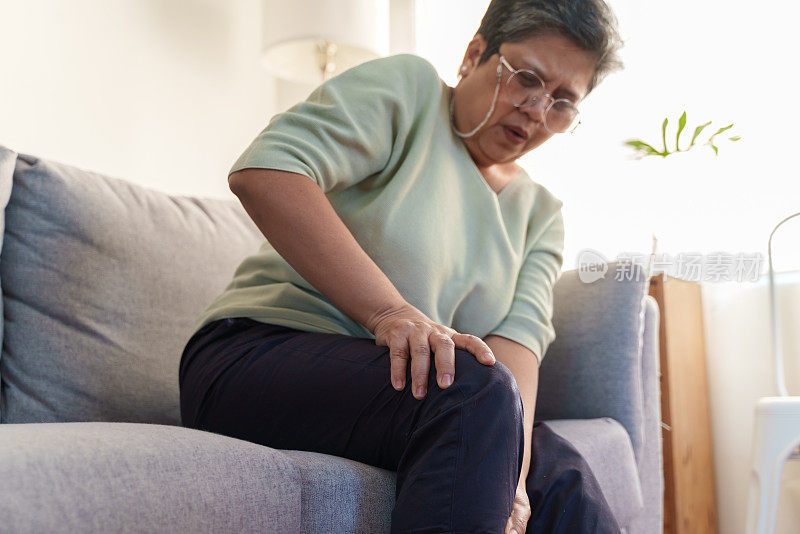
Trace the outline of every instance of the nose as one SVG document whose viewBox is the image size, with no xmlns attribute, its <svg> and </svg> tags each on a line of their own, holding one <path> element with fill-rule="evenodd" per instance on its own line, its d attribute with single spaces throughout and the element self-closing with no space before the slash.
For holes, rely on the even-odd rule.
<svg viewBox="0 0 800 534">
<path fill-rule="evenodd" d="M 534 97 L 524 105 L 517 108 L 522 112 L 525 112 L 531 119 L 537 122 L 544 123 L 545 115 L 548 103 L 548 99 L 541 95 L 539 95 Z"/>
</svg>

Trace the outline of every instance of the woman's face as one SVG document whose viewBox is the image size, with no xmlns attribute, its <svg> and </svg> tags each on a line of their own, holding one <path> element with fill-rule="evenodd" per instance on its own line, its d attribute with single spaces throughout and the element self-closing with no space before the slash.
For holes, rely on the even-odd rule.
<svg viewBox="0 0 800 534">
<path fill-rule="evenodd" d="M 459 132 L 470 132 L 484 119 L 490 108 L 497 82 L 497 68 L 501 54 L 514 69 L 530 69 L 537 73 L 545 83 L 547 92 L 555 98 L 568 98 L 579 106 L 594 73 L 595 61 L 591 54 L 579 48 L 569 39 L 559 34 L 540 35 L 520 42 L 505 42 L 499 48 L 499 54 L 495 54 L 479 66 L 478 61 L 486 45 L 482 36 L 478 33 L 468 46 L 460 73 L 462 77 L 456 87 L 454 105 L 454 121 Z M 544 127 L 544 115 L 548 100 L 542 99 L 534 105 L 519 109 L 505 99 L 505 83 L 512 73 L 503 66 L 500 91 L 492 115 L 478 132 L 463 140 L 477 167 L 488 167 L 495 164 L 510 162 L 542 144 L 553 135 Z M 509 134 L 512 129 L 523 134 L 521 138 Z"/>
</svg>

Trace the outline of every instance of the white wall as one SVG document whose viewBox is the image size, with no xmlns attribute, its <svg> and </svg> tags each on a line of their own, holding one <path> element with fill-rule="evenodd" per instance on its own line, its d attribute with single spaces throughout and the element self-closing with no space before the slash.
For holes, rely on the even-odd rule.
<svg viewBox="0 0 800 534">
<path fill-rule="evenodd" d="M 269 120 L 276 107 L 275 82 L 259 65 L 260 3 L 255 0 L 0 0 L 0 18 L 4 24 L 0 36 L 0 64 L 3 70 L 0 92 L 0 144 L 17 150 L 106 173 L 167 192 L 234 198 L 227 188 L 227 172 L 232 163 Z"/>
<path fill-rule="evenodd" d="M 759 397 L 776 395 L 773 367 L 767 278 L 763 277 L 758 283 L 745 284 L 727 283 L 703 284 L 704 316 L 712 423 L 711 427 L 716 469 L 715 475 L 717 492 L 720 532 L 724 534 L 744 532 L 750 474 L 752 435 L 755 404 Z M 787 385 L 791 393 L 800 395 L 800 331 L 797 327 L 800 296 L 800 272 L 779 274 L 776 278 L 776 296 L 781 306 L 778 319 L 786 361 Z M 800 518 L 800 461 L 786 463 L 780 488 L 776 534 L 797 534 Z"/>
</svg>

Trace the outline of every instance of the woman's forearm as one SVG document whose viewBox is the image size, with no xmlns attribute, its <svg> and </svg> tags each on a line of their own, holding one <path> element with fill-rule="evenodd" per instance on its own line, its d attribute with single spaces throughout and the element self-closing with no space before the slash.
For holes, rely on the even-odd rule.
<svg viewBox="0 0 800 534">
<path fill-rule="evenodd" d="M 294 173 L 269 169 L 247 168 L 229 175 L 230 189 L 240 200 L 244 208 L 270 243 L 291 267 L 341 311 L 373 333 L 376 322 L 385 314 L 407 304 L 393 284 L 361 247 L 335 211 L 318 185 L 308 177 Z"/>
<path fill-rule="evenodd" d="M 524 448 L 523 463 L 518 484 L 525 485 L 530 466 L 532 455 L 532 435 L 539 379 L 539 366 L 537 356 L 526 347 L 512 340 L 496 335 L 488 335 L 483 339 L 493 352 L 497 360 L 505 365 L 511 371 L 515 378 L 520 392 L 523 403 L 524 421 Z"/>
</svg>

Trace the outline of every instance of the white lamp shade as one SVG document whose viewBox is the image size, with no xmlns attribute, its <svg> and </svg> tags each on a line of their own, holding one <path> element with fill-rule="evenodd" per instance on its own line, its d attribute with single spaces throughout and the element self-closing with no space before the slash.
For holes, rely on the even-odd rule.
<svg viewBox="0 0 800 534">
<path fill-rule="evenodd" d="M 329 74 L 334 75 L 360 63 L 389 54 L 389 0 L 263 0 L 262 46 L 262 65 L 279 78 L 301 83 L 319 83 L 324 79 L 319 60 L 318 44 L 325 41 L 336 45 L 336 52 L 332 59 L 336 69 Z"/>
</svg>

